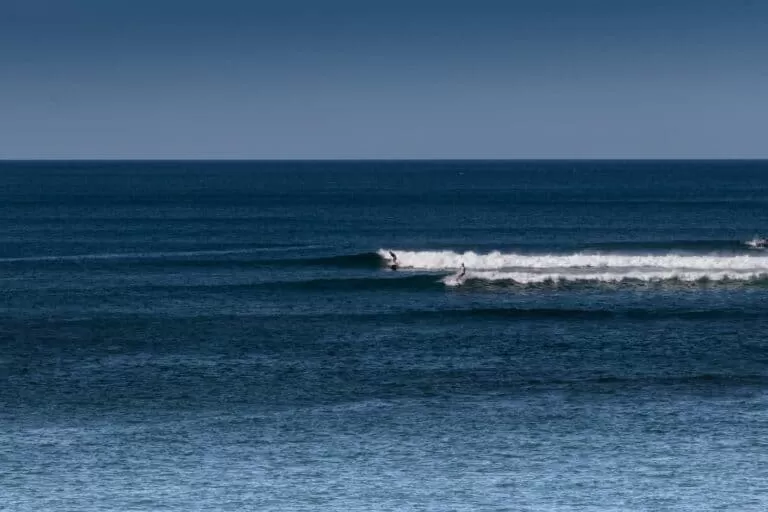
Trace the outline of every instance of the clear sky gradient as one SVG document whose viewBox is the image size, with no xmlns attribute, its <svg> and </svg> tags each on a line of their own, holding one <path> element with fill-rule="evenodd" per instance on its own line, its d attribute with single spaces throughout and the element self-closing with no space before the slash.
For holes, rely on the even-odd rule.
<svg viewBox="0 0 768 512">
<path fill-rule="evenodd" d="M 249 0 L 0 0 L 0 158 L 755 158 L 768 158 L 768 2 L 760 0 L 439 0 L 283 0 L 269 1 Z"/>
</svg>

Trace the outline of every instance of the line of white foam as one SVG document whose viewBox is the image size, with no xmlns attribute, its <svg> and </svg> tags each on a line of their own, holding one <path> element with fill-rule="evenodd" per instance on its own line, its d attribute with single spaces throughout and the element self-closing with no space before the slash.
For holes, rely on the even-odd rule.
<svg viewBox="0 0 768 512">
<path fill-rule="evenodd" d="M 465 280 L 506 281 L 524 284 L 531 284 L 551 282 L 592 282 L 615 283 L 630 281 L 637 281 L 649 283 L 677 280 L 683 282 L 696 282 L 704 280 L 720 282 L 725 281 L 749 281 L 768 277 L 767 272 L 721 271 L 710 272 L 702 271 L 639 271 L 617 272 L 539 272 L 535 273 L 519 272 L 485 271 L 467 272 Z M 443 279 L 444 283 L 451 286 L 461 284 L 454 274 Z"/>
<path fill-rule="evenodd" d="M 663 269 L 681 272 L 699 271 L 739 271 L 768 272 L 768 255 L 708 254 L 626 254 L 597 253 L 547 254 L 523 254 L 494 252 L 483 254 L 472 252 L 459 253 L 451 251 L 405 251 L 393 250 L 396 254 L 400 267 L 421 270 L 451 270 L 459 268 L 463 262 L 469 270 L 527 270 L 534 269 L 556 271 L 567 269 L 594 269 L 633 271 Z M 382 249 L 378 252 L 384 259 L 389 259 L 389 250 Z"/>
</svg>

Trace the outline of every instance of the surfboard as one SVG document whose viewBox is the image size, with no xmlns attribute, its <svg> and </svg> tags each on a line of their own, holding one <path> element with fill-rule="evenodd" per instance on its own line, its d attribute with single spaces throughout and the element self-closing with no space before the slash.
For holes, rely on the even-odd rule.
<svg viewBox="0 0 768 512">
<path fill-rule="evenodd" d="M 457 273 L 447 276 L 443 279 L 443 283 L 449 286 L 459 286 L 464 284 L 467 278 L 466 272 L 462 277 L 461 272 L 457 272 Z"/>
</svg>

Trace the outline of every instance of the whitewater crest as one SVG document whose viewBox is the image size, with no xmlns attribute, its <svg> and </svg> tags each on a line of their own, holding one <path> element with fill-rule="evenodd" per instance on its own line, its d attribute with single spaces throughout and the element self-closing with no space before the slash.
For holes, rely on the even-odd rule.
<svg viewBox="0 0 768 512">
<path fill-rule="evenodd" d="M 463 262 L 467 268 L 466 280 L 507 281 L 524 284 L 571 281 L 618 282 L 631 281 L 646 282 L 671 281 L 689 282 L 712 281 L 752 281 L 768 278 L 768 255 L 754 254 L 700 254 L 654 253 L 634 254 L 577 252 L 568 254 L 529 254 L 493 252 L 486 253 L 443 251 L 403 251 L 392 249 L 397 255 L 400 268 L 416 270 L 457 272 Z M 453 273 L 442 280 L 446 285 L 454 286 L 466 281 L 456 279 Z M 390 249 L 381 249 L 378 254 L 386 260 Z"/>
</svg>

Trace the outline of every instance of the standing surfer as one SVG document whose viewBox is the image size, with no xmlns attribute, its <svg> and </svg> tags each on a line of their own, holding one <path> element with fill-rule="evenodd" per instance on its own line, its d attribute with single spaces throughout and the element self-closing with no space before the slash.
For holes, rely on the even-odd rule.
<svg viewBox="0 0 768 512">
<path fill-rule="evenodd" d="M 389 251 L 389 253 L 392 259 L 392 262 L 390 266 L 391 270 L 397 270 L 398 266 L 397 259 L 397 257 L 395 253 L 391 251 Z"/>
</svg>

